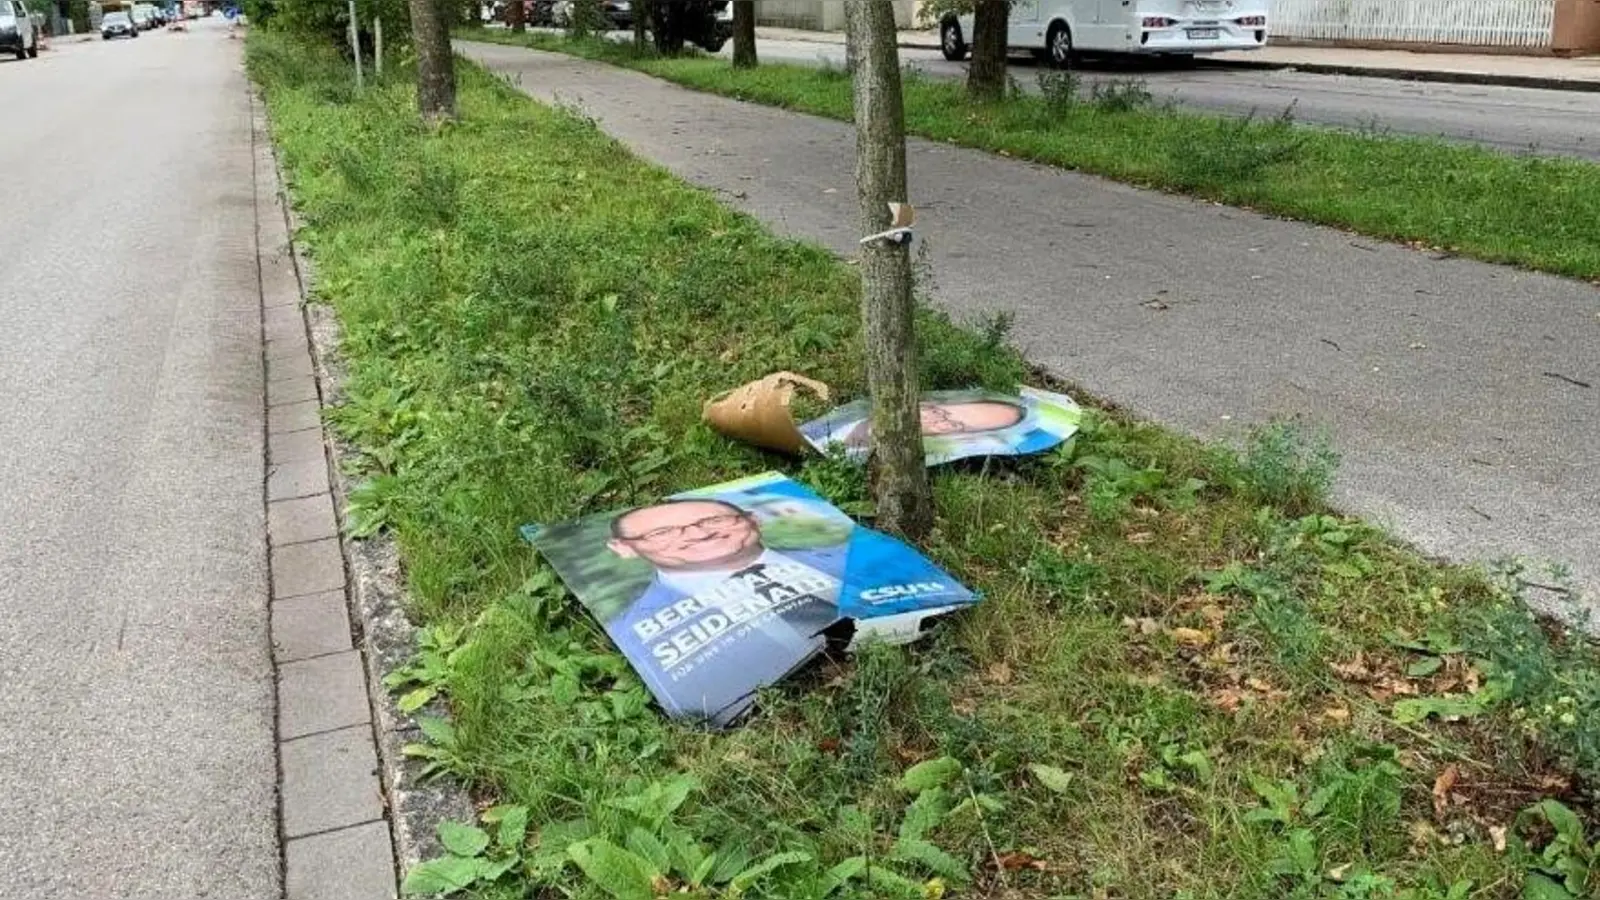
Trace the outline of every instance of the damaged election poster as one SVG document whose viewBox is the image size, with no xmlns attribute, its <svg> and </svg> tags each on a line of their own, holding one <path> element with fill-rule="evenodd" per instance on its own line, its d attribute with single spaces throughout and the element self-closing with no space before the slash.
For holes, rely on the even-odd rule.
<svg viewBox="0 0 1600 900">
<path fill-rule="evenodd" d="M 806 488 L 778 473 L 768 473 L 676 495 L 657 503 L 556 524 L 525 527 L 524 533 L 618 646 L 669 716 L 726 726 L 751 706 L 756 690 L 785 678 L 828 644 L 868 635 L 890 641 L 915 639 L 927 618 L 976 602 L 978 597 L 911 547 L 862 526 Z"/>
<path fill-rule="evenodd" d="M 1014 394 L 983 390 L 938 391 L 925 393 L 919 402 L 926 463 L 931 466 L 977 456 L 1020 456 L 1042 452 L 1057 446 L 1077 432 L 1082 409 L 1068 396 L 1025 386 Z M 812 448 L 824 453 L 835 447 L 855 461 L 865 461 L 870 449 L 870 400 L 862 399 L 837 408 L 799 428 L 802 435 Z"/>
</svg>

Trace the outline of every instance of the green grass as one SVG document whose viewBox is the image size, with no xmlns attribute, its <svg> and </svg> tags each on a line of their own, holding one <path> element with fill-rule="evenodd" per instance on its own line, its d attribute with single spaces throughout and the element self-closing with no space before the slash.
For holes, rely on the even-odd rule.
<svg viewBox="0 0 1600 900">
<path fill-rule="evenodd" d="M 352 526 L 392 534 L 402 550 L 412 617 L 425 628 L 417 663 L 392 681 L 408 704 L 442 703 L 449 719 L 425 717 L 420 755 L 442 776 L 462 779 L 486 806 L 487 831 L 452 830 L 453 855 L 421 873 L 480 897 L 725 897 L 818 898 L 953 897 L 1159 899 L 1516 898 L 1535 859 L 1516 838 L 1581 868 L 1589 852 L 1528 821 L 1499 853 L 1492 835 L 1538 798 L 1556 795 L 1588 818 L 1583 773 L 1596 771 L 1600 677 L 1587 644 L 1531 622 L 1513 594 L 1471 573 L 1434 565 L 1320 506 L 1332 461 L 1281 429 L 1238 457 L 1105 412 L 1092 414 L 1073 448 L 1010 465 L 937 470 L 938 528 L 923 548 L 986 598 L 919 645 L 824 662 L 768 692 L 751 722 L 714 735 L 664 722 L 633 675 L 516 530 L 769 468 L 785 469 L 842 505 L 866 498 L 861 472 L 828 459 L 796 464 L 720 438 L 698 420 L 704 397 L 785 367 L 830 381 L 846 398 L 861 391 L 856 273 L 820 249 L 785 241 L 624 150 L 584 119 L 536 104 L 473 67 L 461 67 L 462 122 L 431 135 L 417 125 L 411 86 L 392 78 L 355 97 L 343 66 L 276 33 L 256 31 L 248 44 L 250 71 L 262 86 L 319 287 L 342 321 L 351 380 L 334 424 L 361 452 Z M 919 331 L 928 386 L 1005 385 L 1026 371 L 1004 344 L 925 311 Z M 1446 724 L 1409 701 L 1440 696 L 1464 705 L 1466 718 Z M 1436 812 L 1431 788 L 1453 765 L 1460 781 Z"/>
<path fill-rule="evenodd" d="M 969 101 L 960 82 L 909 77 L 904 91 L 908 131 L 937 139 L 1332 226 L 1390 240 L 1414 242 L 1464 256 L 1592 280 L 1600 275 L 1600 167 L 1582 161 L 1504 154 L 1437 140 L 1376 135 L 1278 124 L 1279 109 L 1263 108 L 1260 118 L 1243 125 L 1231 120 L 1154 108 L 1127 94 L 1065 101 L 1063 88 L 1055 97 L 1019 96 L 989 106 Z M 571 41 L 556 35 L 477 29 L 461 32 L 461 37 L 555 50 L 628 66 L 696 89 L 839 119 L 852 118 L 850 83 L 842 69 L 771 65 L 736 71 L 721 60 L 694 56 L 672 59 L 638 54 L 628 45 L 598 40 Z"/>
</svg>

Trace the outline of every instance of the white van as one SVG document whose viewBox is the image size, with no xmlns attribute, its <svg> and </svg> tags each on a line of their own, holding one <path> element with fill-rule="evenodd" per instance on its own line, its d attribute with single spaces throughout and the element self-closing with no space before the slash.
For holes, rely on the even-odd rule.
<svg viewBox="0 0 1600 900">
<path fill-rule="evenodd" d="M 1067 68 L 1076 52 L 1158 54 L 1187 58 L 1206 52 L 1257 49 L 1267 44 L 1269 0 L 1014 0 L 1010 10 L 1008 44 L 1014 50 L 1029 50 L 1058 67 Z M 946 16 L 941 23 L 941 48 L 946 59 L 956 61 L 966 58 L 973 32 L 973 15 Z"/>
</svg>

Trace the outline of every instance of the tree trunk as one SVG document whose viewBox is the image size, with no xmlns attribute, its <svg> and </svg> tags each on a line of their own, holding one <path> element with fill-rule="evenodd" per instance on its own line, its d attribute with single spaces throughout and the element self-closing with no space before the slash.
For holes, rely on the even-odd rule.
<svg viewBox="0 0 1600 900">
<path fill-rule="evenodd" d="M 866 372 L 871 398 L 871 457 L 879 526 L 912 538 L 920 538 L 932 528 L 933 508 L 921 434 L 914 329 L 914 311 L 909 250 L 905 244 L 876 241 L 861 248 L 861 264 Z M 892 0 L 858 0 L 846 4 L 848 39 L 854 50 L 854 106 L 857 135 L 856 184 L 862 234 L 874 234 L 890 227 L 889 202 L 907 201 L 907 186 L 902 89 Z"/>
<path fill-rule="evenodd" d="M 734 68 L 755 68 L 758 64 L 755 29 L 755 15 L 754 0 L 733 0 L 733 52 L 732 63 Z"/>
<path fill-rule="evenodd" d="M 1010 0 L 976 0 L 974 11 L 974 34 L 967 86 L 971 99 L 988 102 L 1003 100 L 1006 87 L 1007 33 Z"/>
<path fill-rule="evenodd" d="M 456 88 L 452 50 L 440 0 L 409 0 L 413 39 L 417 56 L 418 106 L 424 123 L 430 126 L 457 119 Z"/>
<path fill-rule="evenodd" d="M 526 27 L 525 18 L 524 0 L 507 0 L 506 13 L 507 24 L 513 32 L 524 32 Z"/>
<path fill-rule="evenodd" d="M 652 15 L 653 0 L 635 0 L 632 7 L 634 12 L 633 29 L 633 41 L 636 51 L 644 51 L 648 45 L 647 34 Z"/>
</svg>

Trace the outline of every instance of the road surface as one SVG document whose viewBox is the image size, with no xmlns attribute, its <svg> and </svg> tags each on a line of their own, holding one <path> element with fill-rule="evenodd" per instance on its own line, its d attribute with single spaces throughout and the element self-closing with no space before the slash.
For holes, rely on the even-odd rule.
<svg viewBox="0 0 1600 900">
<path fill-rule="evenodd" d="M 0 543 L 0 857 L 7 861 L 0 898 L 27 900 L 122 898 L 264 900 L 281 895 L 262 496 L 262 391 L 259 294 L 255 259 L 250 108 L 239 45 L 216 19 L 185 33 L 150 32 L 132 41 L 61 43 L 32 61 L 0 61 L 0 144 Z"/>
<path fill-rule="evenodd" d="M 1290 108 L 1299 122 L 1348 128 L 1442 137 L 1504 150 L 1600 159 L 1600 93 L 1416 82 L 1381 78 L 1309 74 L 1285 70 L 1199 69 L 1180 71 L 1163 70 L 1137 62 L 1087 61 L 1080 70 L 1086 84 L 1113 78 L 1143 79 L 1158 102 L 1174 102 L 1183 108 L 1204 112 L 1272 117 Z M 844 48 L 838 44 L 762 39 L 757 46 L 763 61 L 810 65 L 844 64 Z M 967 64 L 947 62 L 938 51 L 901 48 L 902 61 L 933 77 L 963 78 Z M 1042 67 L 1026 56 L 1012 58 L 1012 74 L 1026 91 L 1037 92 L 1036 77 Z"/>
</svg>

